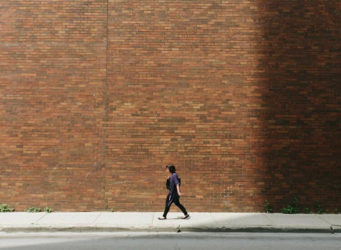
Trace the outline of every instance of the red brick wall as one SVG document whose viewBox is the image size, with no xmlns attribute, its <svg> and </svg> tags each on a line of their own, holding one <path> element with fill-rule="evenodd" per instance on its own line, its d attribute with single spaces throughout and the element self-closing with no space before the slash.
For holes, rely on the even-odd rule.
<svg viewBox="0 0 341 250">
<path fill-rule="evenodd" d="M 24 210 L 31 206 L 48 206 L 61 211 L 82 211 L 112 209 L 119 211 L 159 211 L 163 209 L 165 194 L 165 164 L 174 163 L 182 179 L 183 203 L 190 211 L 262 211 L 267 198 L 277 210 L 286 205 L 295 195 L 301 200 L 302 206 L 309 206 L 318 201 L 328 209 L 341 208 L 340 133 L 340 113 L 341 109 L 340 86 L 340 6 L 339 1 L 180 1 L 121 1 L 117 0 L 37 1 L 12 0 L 0 2 L 0 188 L 0 202 L 9 203 L 18 210 Z"/>
</svg>

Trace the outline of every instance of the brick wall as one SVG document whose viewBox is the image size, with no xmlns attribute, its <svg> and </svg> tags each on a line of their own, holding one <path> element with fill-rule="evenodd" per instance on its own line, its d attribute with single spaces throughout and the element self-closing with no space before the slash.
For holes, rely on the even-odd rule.
<svg viewBox="0 0 341 250">
<path fill-rule="evenodd" d="M 284 206 L 296 195 L 304 206 L 311 206 L 318 201 L 328 209 L 341 208 L 340 134 L 341 130 L 340 65 L 340 1 L 282 1 L 226 0 L 203 1 L 167 0 L 127 1 L 113 0 L 35 1 L 13 0 L 0 2 L 0 202 L 9 203 L 18 210 L 25 210 L 30 206 L 48 206 L 60 211 L 85 211 L 111 209 L 118 211 L 162 211 L 165 197 L 165 164 L 174 163 L 182 179 L 183 203 L 190 211 L 262 211 L 267 198 L 277 210 Z"/>
</svg>

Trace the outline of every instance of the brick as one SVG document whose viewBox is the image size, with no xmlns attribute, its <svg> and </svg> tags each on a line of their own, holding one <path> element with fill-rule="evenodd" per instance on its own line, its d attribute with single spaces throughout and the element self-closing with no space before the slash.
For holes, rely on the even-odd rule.
<svg viewBox="0 0 341 250">
<path fill-rule="evenodd" d="M 0 184 L 4 192 L 0 192 L 0 202 L 7 203 L 19 210 L 25 210 L 30 206 L 48 206 L 60 211 L 88 211 L 112 208 L 117 211 L 158 211 L 163 209 L 165 194 L 165 179 L 164 166 L 169 163 L 175 164 L 182 179 L 183 202 L 189 211 L 264 211 L 264 199 L 269 200 L 277 211 L 297 195 L 303 206 L 311 206 L 317 201 L 330 210 L 341 208 L 340 127 L 340 49 L 339 1 L 256 1 L 250 0 L 234 1 L 132 1 L 103 0 L 51 1 L 32 1 L 14 0 L 0 2 Z"/>
</svg>

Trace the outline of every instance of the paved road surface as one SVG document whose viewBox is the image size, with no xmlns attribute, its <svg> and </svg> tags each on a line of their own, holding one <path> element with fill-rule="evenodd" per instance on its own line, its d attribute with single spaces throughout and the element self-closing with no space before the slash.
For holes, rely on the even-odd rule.
<svg viewBox="0 0 341 250">
<path fill-rule="evenodd" d="M 291 233 L 135 233 L 131 232 L 127 233 L 67 233 L 0 233 L 0 250 L 6 249 L 15 250 L 53 250 L 68 249 L 77 250 L 81 249 L 98 250 L 116 249 L 125 250 L 158 250 L 162 249 L 169 250 L 179 250 L 183 249 L 190 250 L 210 250 L 227 249 L 232 250 L 236 249 L 251 250 L 265 250 L 269 249 L 282 250 L 314 250 L 341 250 L 341 234 L 319 234 L 303 233 L 299 234 Z"/>
</svg>

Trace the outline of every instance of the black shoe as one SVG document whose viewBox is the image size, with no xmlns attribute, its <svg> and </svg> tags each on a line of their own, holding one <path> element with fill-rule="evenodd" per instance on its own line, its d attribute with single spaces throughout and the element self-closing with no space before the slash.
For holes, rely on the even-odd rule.
<svg viewBox="0 0 341 250">
<path fill-rule="evenodd" d="M 188 214 L 184 216 L 183 219 L 186 219 L 190 217 L 190 215 Z"/>
<path fill-rule="evenodd" d="M 164 217 L 160 217 L 157 219 L 162 220 L 166 220 L 168 218 Z"/>
</svg>

